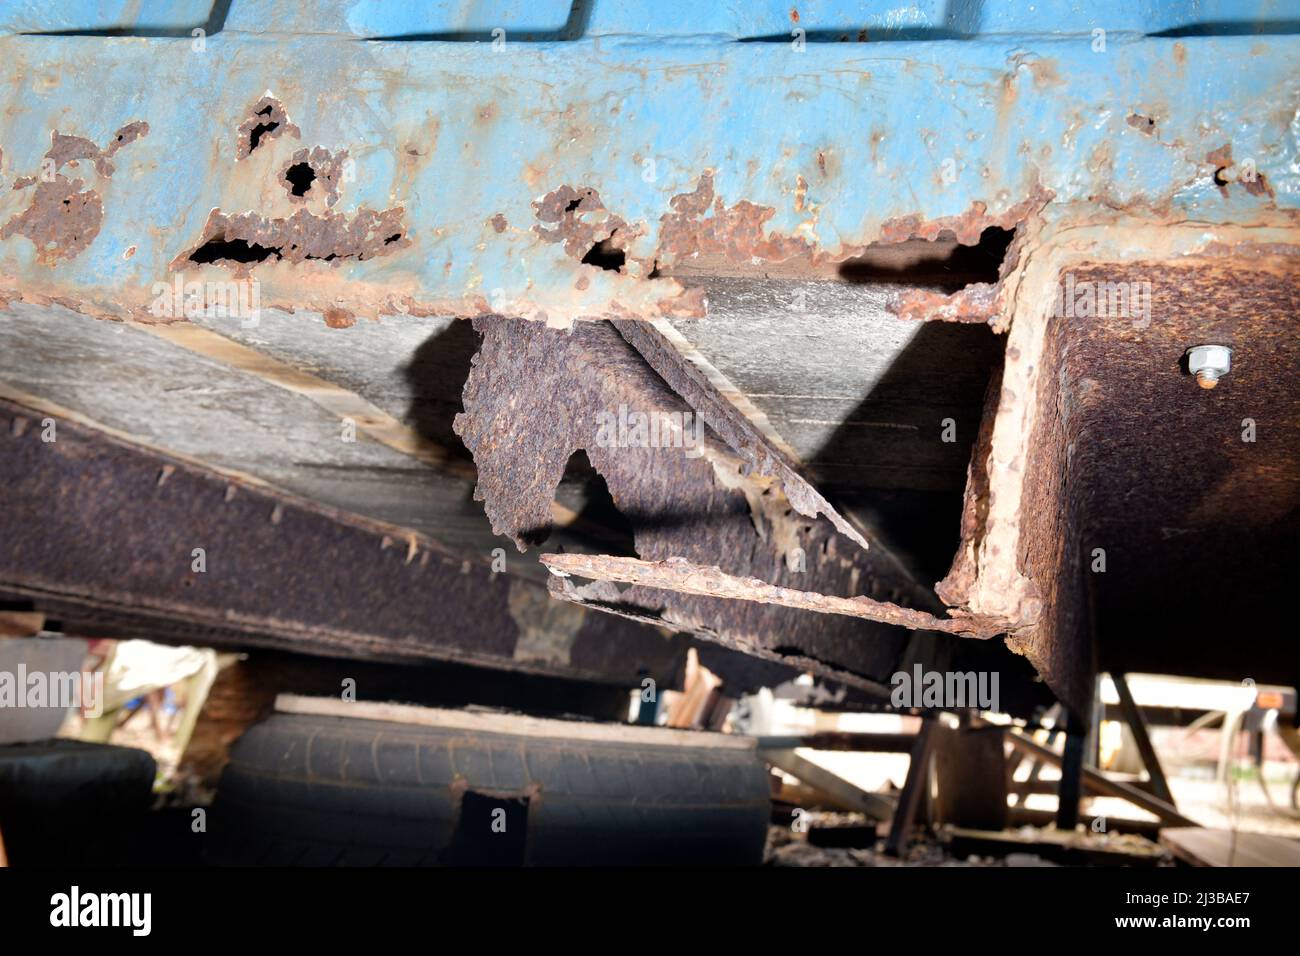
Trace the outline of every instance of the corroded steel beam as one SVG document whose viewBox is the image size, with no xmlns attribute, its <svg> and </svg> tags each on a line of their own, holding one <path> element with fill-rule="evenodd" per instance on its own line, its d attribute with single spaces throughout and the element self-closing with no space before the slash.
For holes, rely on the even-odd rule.
<svg viewBox="0 0 1300 956">
<path fill-rule="evenodd" d="M 497 533 L 510 535 L 522 549 L 543 539 L 549 527 L 549 505 L 570 457 L 582 450 L 607 483 L 613 502 L 632 524 L 637 555 L 650 562 L 678 558 L 793 589 L 850 597 L 860 595 L 939 610 L 937 598 L 904 573 L 883 546 L 866 551 L 839 535 L 829 521 L 796 515 L 777 480 L 751 469 L 695 418 L 695 411 L 664 383 L 610 323 L 585 323 L 567 332 L 517 320 L 482 318 L 474 321 L 484 340 L 464 389 L 464 411 L 454 427 L 474 456 L 479 473 L 476 490 Z M 878 621 L 808 614 L 794 608 L 641 587 L 625 591 L 558 589 L 552 584 L 553 594 L 647 621 L 863 686 L 863 679 L 883 686 L 905 655 L 944 639 L 928 631 L 913 636 Z M 660 422 L 657 441 L 648 424 Z"/>
<path fill-rule="evenodd" d="M 960 615 L 947 619 L 923 612 L 860 596 L 845 598 L 774 586 L 755 578 L 744 578 L 722 572 L 719 568 L 696 565 L 679 559 L 651 562 L 625 557 L 570 554 L 543 554 L 541 560 L 552 572 L 564 577 L 574 576 L 595 581 L 613 581 L 707 597 L 754 602 L 827 614 L 845 615 L 916 630 L 939 631 L 965 637 L 985 639 L 995 636 L 1004 630 L 1000 622 L 979 620 L 968 615 Z"/>
<path fill-rule="evenodd" d="M 447 661 L 637 687 L 645 676 L 672 687 L 684 658 L 686 639 L 553 602 L 540 584 L 493 571 L 486 560 L 464 560 L 424 536 L 330 509 L 103 434 L 69 420 L 0 400 L 0 599 L 30 604 L 83 633 L 148 636 L 163 641 L 232 647 L 266 646 L 322 655 L 398 662 Z"/>
<path fill-rule="evenodd" d="M 741 457 L 759 477 L 773 476 L 779 479 L 786 498 L 797 512 L 811 518 L 825 516 L 839 532 L 864 548 L 869 546 L 861 531 L 840 514 L 802 474 L 792 456 L 776 445 L 746 418 L 701 368 L 691 362 L 682 351 L 691 348 L 669 324 L 654 320 L 642 322 L 624 320 L 613 322 L 616 328 L 650 365 L 726 444 Z"/>
<path fill-rule="evenodd" d="M 1272 214 L 1247 227 L 1211 227 L 1193 221 L 1140 224 L 1120 218 L 1054 224 L 1039 235 L 1006 286 L 1011 308 L 1005 366 L 993 389 L 970 467 L 959 553 L 938 592 L 949 606 L 1007 621 L 1010 648 L 1026 656 L 1062 701 L 1086 714 L 1097 668 L 1293 683 L 1300 679 L 1295 656 L 1285 643 L 1267 640 L 1292 589 L 1291 558 L 1300 536 L 1296 505 L 1300 497 L 1300 339 L 1296 337 L 1297 231 L 1291 217 Z M 1187 348 L 1207 341 L 1234 348 L 1234 370 L 1212 391 L 1202 390 L 1182 366 Z M 1261 640 L 1224 640 L 1235 633 L 1260 634 Z M 1113 291 L 1143 297 L 1123 300 L 1116 309 Z"/>
<path fill-rule="evenodd" d="M 1295 209 L 1299 194 L 1292 129 L 1300 48 L 1291 35 L 1153 37 L 1136 34 L 1044 36 L 1041 26 L 1076 16 L 1069 10 L 1000 19 L 993 36 L 932 32 L 861 43 L 819 42 L 850 23 L 783 22 L 775 34 L 749 17 L 706 37 L 677 35 L 706 12 L 649 15 L 628 38 L 616 23 L 539 43 L 507 24 L 498 44 L 455 42 L 456 31 L 408 32 L 404 13 L 376 14 L 373 4 L 339 3 L 329 30 L 284 7 L 235 0 L 223 31 L 209 36 L 0 35 L 0 178 L 0 293 L 33 301 L 58 301 L 91 315 L 151 319 L 156 283 L 258 278 L 262 306 L 366 316 L 393 313 L 524 316 L 561 324 L 586 317 L 702 316 L 707 303 L 673 277 L 678 266 L 833 268 L 876 244 L 949 234 L 970 245 L 987 226 L 1015 227 L 1043 206 L 1173 211 L 1211 222 L 1245 221 L 1262 208 Z M 905 306 L 923 317 L 988 317 L 987 289 Z M 622 3 L 598 3 L 597 19 L 617 21 Z M 1206 76 L 1227 77 L 1207 107 Z M 39 32 L 36 11 L 9 29 Z M 1112 10 L 1104 23 L 1132 21 L 1126 10 Z M 604 248 L 607 268 L 583 261 Z"/>
</svg>

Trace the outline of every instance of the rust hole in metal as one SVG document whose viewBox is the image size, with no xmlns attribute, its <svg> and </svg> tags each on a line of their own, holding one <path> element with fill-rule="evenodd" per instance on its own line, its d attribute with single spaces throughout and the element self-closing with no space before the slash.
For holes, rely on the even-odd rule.
<svg viewBox="0 0 1300 956">
<path fill-rule="evenodd" d="M 285 177 L 290 185 L 290 195 L 303 198 L 316 180 L 316 175 L 310 164 L 305 162 L 299 162 L 291 165 L 285 172 Z"/>
<path fill-rule="evenodd" d="M 323 146 L 298 149 L 279 173 L 279 182 L 288 193 L 292 202 L 304 203 L 323 198 L 327 206 L 333 207 L 340 198 L 346 170 L 350 161 L 347 150 L 331 151 Z"/>
<path fill-rule="evenodd" d="M 1127 124 L 1142 133 L 1153 136 L 1156 130 L 1157 122 L 1155 118 L 1140 114 L 1134 113 L 1128 115 L 1126 119 Z"/>
<path fill-rule="evenodd" d="M 292 217 L 269 219 L 252 212 L 231 216 L 214 209 L 203 231 L 204 237 L 192 251 L 180 255 L 172 264 L 173 269 L 182 268 L 185 263 L 230 265 L 238 272 L 246 272 L 248 266 L 273 259 L 296 263 L 311 261 L 329 262 L 362 261 L 387 254 L 410 244 L 402 219 L 401 206 L 382 211 L 361 209 L 351 216 L 330 212 L 318 216 L 300 208 Z"/>
<path fill-rule="evenodd" d="M 243 239 L 228 240 L 221 238 L 213 238 L 204 243 L 189 256 L 189 261 L 198 264 L 206 264 L 218 262 L 233 262 L 246 264 L 263 262 L 273 256 L 277 259 L 282 258 L 279 248 L 263 246 Z"/>
<path fill-rule="evenodd" d="M 626 251 L 617 247 L 612 236 L 594 243 L 580 261 L 582 264 L 595 266 L 604 270 L 610 271 L 621 272 L 626 264 Z"/>
<path fill-rule="evenodd" d="M 626 264 L 626 248 L 638 235 L 639 230 L 605 208 L 598 192 L 590 187 L 573 187 L 566 185 L 555 190 L 533 203 L 537 221 L 533 231 L 543 240 L 550 243 L 562 243 L 566 254 L 585 264 L 612 271 L 620 271 Z"/>
<path fill-rule="evenodd" d="M 867 249 L 863 255 L 843 262 L 838 269 L 840 278 L 852 283 L 881 283 L 933 288 L 951 294 L 977 283 L 997 283 L 1008 249 L 1015 234 L 1013 230 L 990 225 L 982 231 L 975 245 L 961 244 L 952 233 L 944 233 L 932 240 L 914 239 L 905 242 L 883 243 Z"/>
<path fill-rule="evenodd" d="M 260 144 L 262 136 L 272 132 L 280 126 L 280 123 L 275 121 L 270 121 L 256 124 L 250 132 L 249 145 L 249 151 L 250 153 L 256 150 Z M 269 106 L 266 110 L 260 111 L 260 114 L 269 114 L 270 110 Z"/>
<path fill-rule="evenodd" d="M 292 133 L 295 137 L 300 135 L 298 128 L 290 122 L 282 104 L 272 96 L 265 96 L 252 107 L 248 118 L 239 126 L 238 133 L 237 159 L 244 159 L 271 139 L 282 135 L 287 132 Z"/>
</svg>

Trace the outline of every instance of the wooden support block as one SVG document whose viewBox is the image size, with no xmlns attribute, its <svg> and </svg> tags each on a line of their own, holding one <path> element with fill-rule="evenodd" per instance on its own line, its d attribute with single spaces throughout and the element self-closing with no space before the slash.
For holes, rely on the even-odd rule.
<svg viewBox="0 0 1300 956">
<path fill-rule="evenodd" d="M 760 755 L 767 763 L 798 778 L 803 783 L 823 792 L 843 809 L 864 813 L 875 820 L 889 820 L 894 816 L 895 802 L 887 796 L 864 790 L 791 750 L 761 750 Z"/>
<path fill-rule="evenodd" d="M 1089 767 L 1082 767 L 1082 783 L 1092 792 L 1107 796 L 1119 797 L 1157 816 L 1168 826 L 1197 827 L 1195 822 L 1180 814 L 1175 808 L 1153 796 L 1131 785 L 1111 780 L 1099 771 Z M 1018 749 L 1032 754 L 1043 761 L 1060 767 L 1063 760 L 1062 756 L 1014 730 L 1006 735 L 1009 742 Z"/>
<path fill-rule="evenodd" d="M 940 725 L 935 728 L 935 747 L 934 768 L 936 788 L 935 821 L 988 830 L 1000 830 L 1006 825 L 1007 809 L 1006 762 L 1004 748 L 1004 727 L 983 724 L 974 727 L 955 729 Z"/>
<path fill-rule="evenodd" d="M 1167 853 L 1154 843 L 1142 837 L 1133 835 L 1111 836 L 1046 829 L 1030 834 L 1008 831 L 988 831 L 948 827 L 942 831 L 952 853 L 960 858 L 972 854 L 984 856 L 1005 856 L 1011 853 L 1032 854 L 1046 860 L 1067 865 L 1155 866 L 1167 859 Z"/>
<path fill-rule="evenodd" d="M 1123 673 L 1112 672 L 1111 678 L 1119 699 L 1120 704 L 1147 772 L 1150 778 L 1154 795 L 1172 806 L 1176 805 L 1157 755 L 1151 742 L 1146 722 L 1130 691 L 1126 677 Z"/>
<path fill-rule="evenodd" d="M 1300 842 L 1267 834 L 1204 828 L 1192 826 L 1165 828 L 1160 835 L 1159 842 L 1181 860 L 1195 866 L 1228 867 L 1300 867 Z"/>
<path fill-rule="evenodd" d="M 937 724 L 936 718 L 925 718 L 914 742 L 910 757 L 909 769 L 893 820 L 886 846 L 886 853 L 896 857 L 904 855 L 908 846 L 912 829 L 918 810 L 929 790 L 935 728 Z"/>
<path fill-rule="evenodd" d="M 38 612 L 0 611 L 0 637 L 27 637 L 34 636 L 40 633 L 44 627 L 45 614 Z"/>
</svg>

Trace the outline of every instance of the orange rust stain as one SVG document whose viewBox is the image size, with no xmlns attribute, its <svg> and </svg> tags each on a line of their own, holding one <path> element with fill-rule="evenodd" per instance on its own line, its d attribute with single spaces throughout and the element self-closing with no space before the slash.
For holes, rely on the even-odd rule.
<svg viewBox="0 0 1300 956">
<path fill-rule="evenodd" d="M 1062 81 L 1056 69 L 1054 61 L 1047 59 L 1032 60 L 1027 64 L 1032 76 L 1035 87 L 1040 89 L 1050 86 L 1059 85 Z"/>
<path fill-rule="evenodd" d="M 1251 196 L 1275 196 L 1274 191 L 1263 173 L 1255 172 L 1252 167 L 1243 168 L 1242 172 L 1235 172 L 1236 165 L 1232 155 L 1232 147 L 1230 143 L 1206 154 L 1206 161 L 1215 166 L 1214 180 L 1223 196 L 1228 196 L 1228 185 L 1233 182 L 1238 182 Z"/>
<path fill-rule="evenodd" d="M 112 140 L 102 149 L 86 138 L 52 131 L 51 144 L 44 157 L 43 176 L 19 176 L 11 187 L 16 191 L 34 187 L 29 205 L 0 226 L 0 241 L 21 234 L 35 245 L 37 263 L 53 266 L 59 259 L 72 259 L 90 246 L 99 234 L 104 212 L 101 196 L 96 189 L 82 189 L 86 184 L 82 178 L 72 178 L 58 171 L 65 166 L 79 170 L 81 161 L 93 164 L 94 171 L 103 181 L 111 178 L 115 170 L 111 159 L 119 149 L 148 134 L 148 122 L 135 121 L 119 129 Z M 46 163 L 52 176 L 45 175 Z"/>
<path fill-rule="evenodd" d="M 335 329 L 351 328 L 356 322 L 356 316 L 348 310 L 340 308 L 330 308 L 325 310 L 323 317 L 326 325 L 330 328 Z"/>
<path fill-rule="evenodd" d="M 946 232 L 963 245 L 975 245 L 985 229 L 992 226 L 1008 229 L 1013 228 L 1027 219 L 1051 197 L 1050 193 L 1037 186 L 1028 198 L 997 215 L 988 215 L 986 202 L 976 200 L 964 214 L 925 221 L 917 214 L 888 220 L 882 224 L 880 241 L 887 243 L 916 239 L 934 240 Z"/>
<path fill-rule="evenodd" d="M 532 203 L 538 222 L 532 230 L 546 242 L 563 243 L 566 254 L 581 261 L 596 243 L 608 241 L 614 249 L 625 251 L 641 231 L 639 227 L 630 224 L 607 209 L 594 188 L 563 185 Z"/>
<path fill-rule="evenodd" d="M 809 257 L 814 249 L 805 239 L 774 233 L 765 236 L 766 223 L 775 215 L 775 209 L 742 199 L 729 206 L 714 191 L 712 170 L 707 170 L 700 176 L 695 190 L 675 196 L 670 200 L 671 211 L 661 217 L 659 257 L 669 261 L 680 261 L 696 254 L 721 255 L 732 261 L 743 262 L 755 258 L 772 262 L 780 262 L 799 257 Z"/>
</svg>

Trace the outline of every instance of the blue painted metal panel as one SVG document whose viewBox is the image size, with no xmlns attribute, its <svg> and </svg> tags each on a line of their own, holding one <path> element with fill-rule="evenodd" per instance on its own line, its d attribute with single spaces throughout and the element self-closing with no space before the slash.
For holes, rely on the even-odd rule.
<svg viewBox="0 0 1300 956">
<path fill-rule="evenodd" d="M 1154 34 L 1177 30 L 1193 35 L 1233 33 L 1295 33 L 1300 27 L 1300 4 L 1293 0 L 999 0 L 919 0 L 912 2 L 845 0 L 738 0 L 704 5 L 656 0 L 597 1 L 593 6 L 588 35 L 634 34 L 651 35 L 720 34 L 735 38 L 783 37 L 800 28 L 811 36 L 833 41 L 841 39 L 875 41 L 1016 34 L 1023 36 L 1090 33 L 1096 28 L 1115 33 Z"/>
<path fill-rule="evenodd" d="M 187 30 L 205 25 L 213 6 L 213 0 L 0 0 L 0 33 L 56 32 L 125 30 Z"/>
<path fill-rule="evenodd" d="M 365 315 L 400 307 L 462 312 L 495 311 L 559 319 L 616 313 L 653 314 L 687 306 L 673 281 L 648 277 L 652 266 L 688 253 L 665 243 L 665 216 L 710 173 L 715 197 L 692 228 L 729 230 L 755 209 L 758 222 L 733 245 L 738 261 L 791 254 L 830 260 L 851 256 L 905 216 L 926 222 L 983 211 L 985 220 L 1010 215 L 1033 197 L 1049 197 L 1051 209 L 1171 210 L 1209 222 L 1251 221 L 1273 210 L 1295 210 L 1300 195 L 1300 44 L 1292 36 L 1150 39 L 1120 34 L 1099 49 L 1092 37 L 846 44 L 737 43 L 718 38 L 682 43 L 648 37 L 506 44 L 497 51 L 475 43 L 365 42 L 334 36 L 264 37 L 228 30 L 197 47 L 188 39 L 0 37 L 4 68 L 0 225 L 24 213 L 34 190 L 11 188 L 23 176 L 37 176 L 55 130 L 106 145 L 125 124 L 147 120 L 151 132 L 114 155 L 111 179 L 86 162 L 61 170 L 103 198 L 103 223 L 88 250 L 45 266 L 24 234 L 0 240 L 4 288 L 30 295 L 57 295 L 103 314 L 147 307 L 153 284 L 175 273 L 228 275 L 223 268 L 176 261 L 199 242 L 211 210 L 286 219 L 300 210 L 277 179 L 297 149 L 346 150 L 350 161 L 338 205 L 307 204 L 312 216 L 399 209 L 410 243 L 368 259 L 256 264 L 264 305 L 347 308 Z M 611 214 L 623 221 L 629 263 L 622 274 L 587 266 L 541 234 L 535 200 L 563 186 L 597 189 L 605 210 L 580 210 L 573 218 L 596 232 Z M 274 138 L 247 159 L 237 159 L 237 129 L 268 90 L 282 102 L 300 134 Z M 1236 164 L 1252 163 L 1266 188 L 1218 187 L 1212 154 L 1227 146 Z M 344 18 L 364 5 L 342 5 Z"/>
<path fill-rule="evenodd" d="M 703 4 L 673 0 L 425 0 L 416 4 L 389 0 L 304 0 L 293 4 L 268 0 L 233 0 L 228 4 L 206 0 L 3 0 L 0 4 L 0 30 L 8 32 L 58 32 L 103 30 L 152 31 L 203 26 L 215 13 L 227 30 L 254 33 L 335 34 L 369 38 L 424 35 L 489 34 L 494 28 L 546 36 L 573 27 L 575 36 L 643 35 L 648 36 L 718 35 L 736 38 L 783 37 L 798 29 L 816 40 L 859 39 L 874 41 L 1013 34 L 1025 36 L 1088 33 L 1097 28 L 1113 33 L 1210 35 L 1296 33 L 1300 28 L 1300 0 L 1014 0 L 992 3 L 981 0 L 732 0 Z"/>
<path fill-rule="evenodd" d="M 498 27 L 510 34 L 557 34 L 569 24 L 573 3 L 569 0 L 437 0 L 415 3 L 386 0 L 357 0 L 341 3 L 321 1 L 289 4 L 275 0 L 235 0 L 227 20 L 227 29 L 247 32 L 330 33 L 372 38 L 427 35 L 442 36 L 491 34 Z"/>
</svg>

